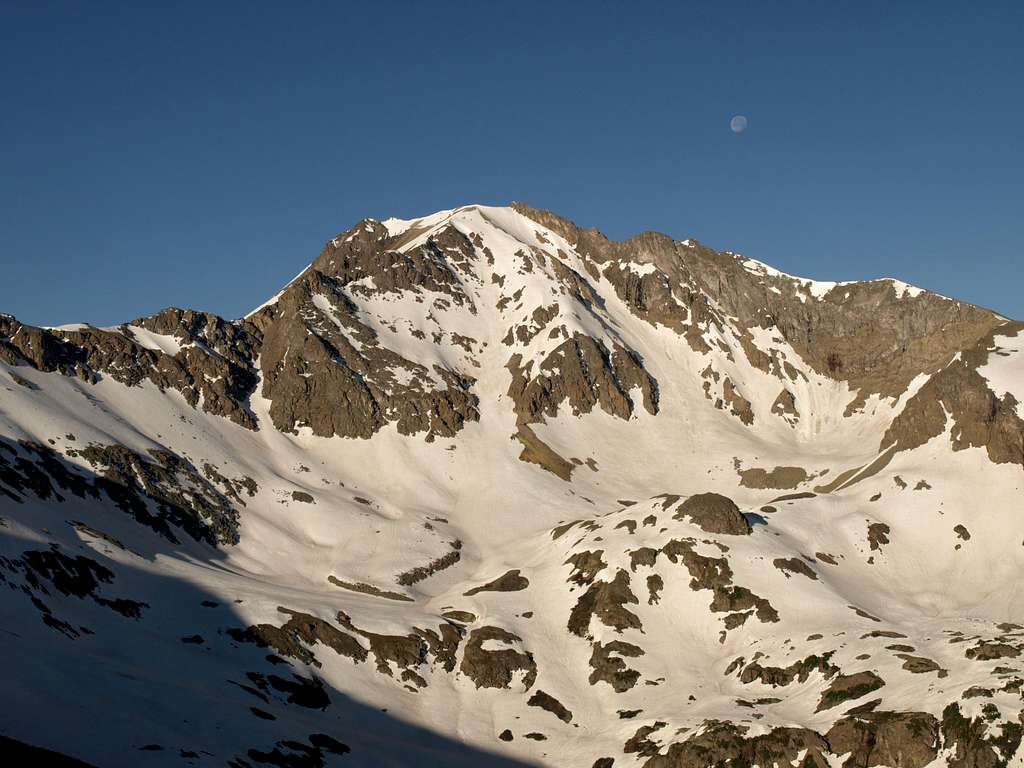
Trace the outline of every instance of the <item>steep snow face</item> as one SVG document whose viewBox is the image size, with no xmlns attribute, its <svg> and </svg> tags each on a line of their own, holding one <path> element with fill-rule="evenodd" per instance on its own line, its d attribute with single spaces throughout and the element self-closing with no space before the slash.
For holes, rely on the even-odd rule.
<svg viewBox="0 0 1024 768">
<path fill-rule="evenodd" d="M 1021 402 L 1020 393 L 1021 382 L 1024 381 L 1024 334 L 1018 329 L 1014 336 L 997 334 L 993 337 L 993 344 L 989 351 L 988 362 L 977 370 L 986 379 L 992 392 L 999 398 L 1005 398 L 1007 394 L 1015 396 L 1017 413 L 1024 418 L 1024 402 Z"/>
<path fill-rule="evenodd" d="M 790 276 L 753 260 L 650 233 L 617 244 L 542 210 L 471 205 L 412 220 L 365 220 L 330 240 L 313 263 L 268 302 L 238 321 L 171 309 L 115 328 L 34 328 L 0 315 L 0 581 L 7 668 L 3 736 L 95 764 L 308 765 L 797 766 L 1000 766 L 1021 764 L 1024 526 L 1023 325 L 895 281 L 828 283 Z"/>
</svg>

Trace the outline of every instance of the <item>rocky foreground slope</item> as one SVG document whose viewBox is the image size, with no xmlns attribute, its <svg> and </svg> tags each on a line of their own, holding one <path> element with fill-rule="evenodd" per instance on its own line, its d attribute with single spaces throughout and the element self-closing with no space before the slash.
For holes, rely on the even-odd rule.
<svg viewBox="0 0 1024 768">
<path fill-rule="evenodd" d="M 748 258 L 650 232 L 617 244 L 546 211 L 467 206 L 411 221 L 367 219 L 329 241 L 312 264 L 268 302 L 239 321 L 174 308 L 115 327 L 36 328 L 0 315 L 0 647 L 4 662 L 0 749 L 25 761 L 47 759 L 71 765 L 451 765 L 646 766 L 981 768 L 1023 764 L 1024 697 L 1024 324 L 893 280 L 827 284 L 793 277 Z"/>
</svg>

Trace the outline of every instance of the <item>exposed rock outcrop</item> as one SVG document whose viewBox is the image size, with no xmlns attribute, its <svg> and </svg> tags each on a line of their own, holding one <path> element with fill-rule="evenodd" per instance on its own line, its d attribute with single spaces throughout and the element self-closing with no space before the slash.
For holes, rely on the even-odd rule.
<svg viewBox="0 0 1024 768">
<path fill-rule="evenodd" d="M 940 371 L 934 374 L 907 402 L 906 406 L 894 420 L 882 440 L 881 449 L 893 446 L 898 450 L 913 449 L 950 430 L 953 451 L 972 447 L 984 448 L 990 460 L 996 463 L 1015 463 L 1024 467 L 1024 421 L 1018 413 L 1018 403 L 1014 395 L 1008 392 L 999 397 L 991 390 L 988 382 L 978 371 L 988 360 L 997 332 L 992 331 L 971 346 L 964 349 Z M 998 329 L 999 336 L 1016 336 L 1024 331 L 1024 323 L 1007 323 Z"/>
<path fill-rule="evenodd" d="M 734 502 L 729 498 L 717 493 L 704 493 L 691 496 L 680 504 L 674 516 L 677 519 L 688 519 L 703 530 L 712 533 L 734 535 L 746 535 L 751 533 L 751 527 Z"/>
</svg>

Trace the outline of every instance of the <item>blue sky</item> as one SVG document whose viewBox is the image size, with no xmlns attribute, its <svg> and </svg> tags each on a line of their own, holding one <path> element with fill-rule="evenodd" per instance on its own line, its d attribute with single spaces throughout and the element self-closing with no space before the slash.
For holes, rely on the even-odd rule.
<svg viewBox="0 0 1024 768">
<path fill-rule="evenodd" d="M 0 1 L 0 309 L 28 322 L 112 324 L 176 304 L 237 317 L 271 295 L 315 256 L 324 241 L 362 217 L 413 216 L 470 202 L 497 204 L 520 199 L 621 238 L 649 228 L 747 254 L 791 273 L 832 280 L 893 276 L 1024 319 L 1024 3 L 865 2 L 791 3 L 337 3 L 57 3 Z M 728 129 L 733 114 L 748 115 L 750 128 L 738 136 Z"/>
</svg>

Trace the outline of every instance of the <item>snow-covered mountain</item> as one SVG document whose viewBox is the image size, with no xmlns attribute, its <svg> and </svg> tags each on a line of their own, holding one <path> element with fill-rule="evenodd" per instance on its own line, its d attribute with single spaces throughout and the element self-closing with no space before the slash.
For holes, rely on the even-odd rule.
<svg viewBox="0 0 1024 768">
<path fill-rule="evenodd" d="M 37 328 L 0 315 L 0 634 L 4 699 L 0 746 L 8 755 L 95 765 L 376 766 L 914 767 L 988 768 L 1023 764 L 1024 684 L 1024 324 L 890 279 L 830 284 L 790 276 L 749 258 L 649 232 L 618 244 L 547 212 L 518 205 L 469 206 L 413 220 L 365 220 L 329 241 L 308 269 L 241 321 L 174 308 L 112 328 Z"/>
</svg>

